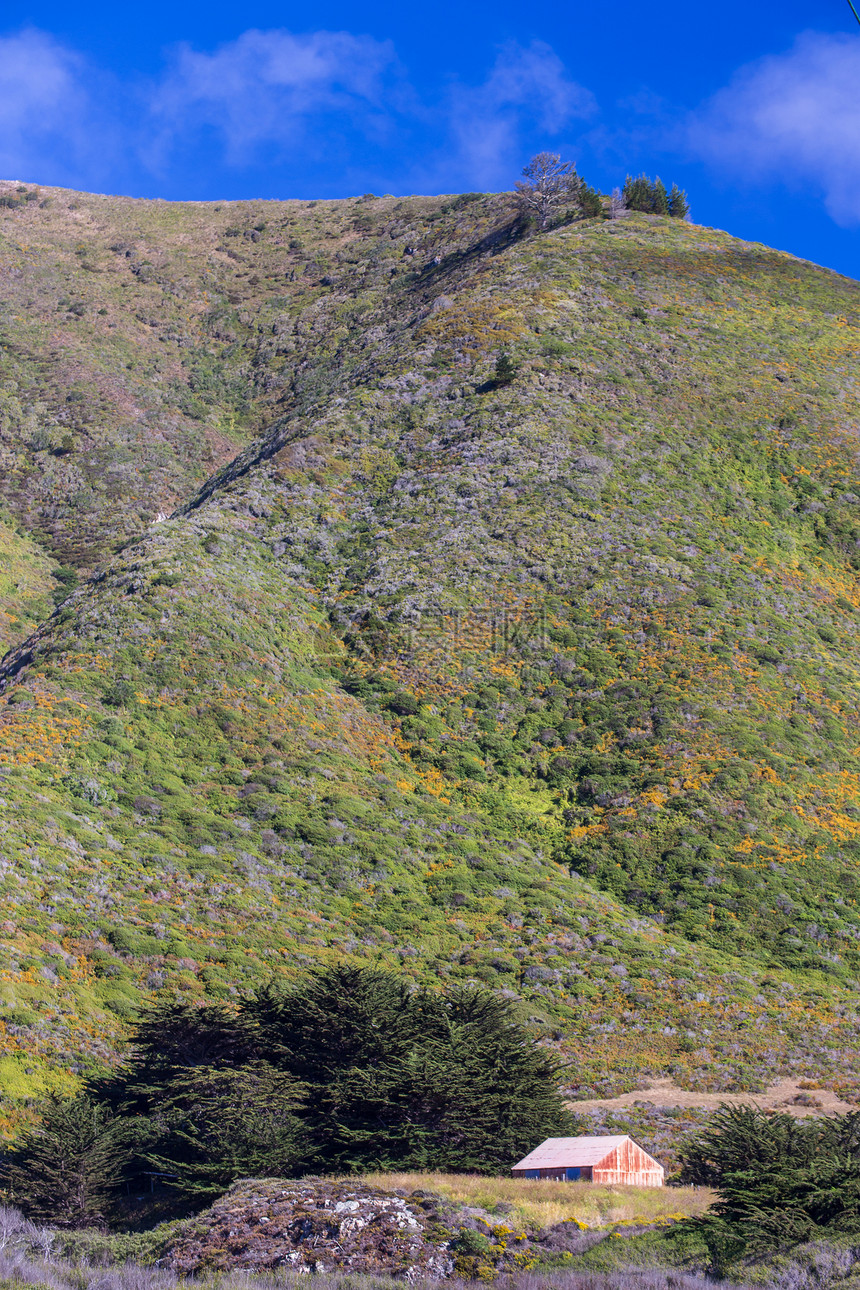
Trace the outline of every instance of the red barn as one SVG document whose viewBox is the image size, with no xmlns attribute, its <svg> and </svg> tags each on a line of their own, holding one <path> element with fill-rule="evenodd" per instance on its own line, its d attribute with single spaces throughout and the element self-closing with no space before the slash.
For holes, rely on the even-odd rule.
<svg viewBox="0 0 860 1290">
<path fill-rule="evenodd" d="M 618 1184 L 656 1187 L 664 1184 L 664 1168 L 627 1135 L 548 1138 L 511 1169 L 513 1176 L 539 1179 L 580 1180 L 603 1184 Z"/>
</svg>

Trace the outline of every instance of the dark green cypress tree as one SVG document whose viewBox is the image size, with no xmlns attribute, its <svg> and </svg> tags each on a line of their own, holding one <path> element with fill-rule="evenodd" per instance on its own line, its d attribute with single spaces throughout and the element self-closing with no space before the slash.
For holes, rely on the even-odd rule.
<svg viewBox="0 0 860 1290">
<path fill-rule="evenodd" d="M 153 1107 L 158 1105 L 178 1073 L 196 1067 L 237 1068 L 262 1056 L 262 1038 L 256 1026 L 233 1009 L 216 1003 L 201 1005 L 169 1003 L 155 1006 L 144 1013 L 136 1028 L 127 1059 L 114 1075 L 90 1083 L 88 1091 L 95 1100 L 105 1102 L 127 1115 L 135 1114 L 148 1115 Z"/>
<path fill-rule="evenodd" d="M 203 1200 L 219 1195 L 238 1177 L 293 1176 L 302 1171 L 307 1155 L 305 1130 L 298 1114 L 303 1102 L 303 1089 L 288 1075 L 261 1061 L 236 1068 L 188 1067 L 176 1074 L 150 1123 L 156 1136 L 145 1157 L 148 1167 L 165 1177 L 167 1185 L 191 1198 Z"/>
<path fill-rule="evenodd" d="M 103 1223 L 112 1205 L 123 1189 L 124 1171 L 133 1152 L 133 1130 L 129 1125 L 114 1117 L 107 1108 L 82 1095 L 71 1099 L 51 1099 L 45 1106 L 41 1123 L 27 1132 L 0 1160 L 0 1182 L 12 1201 L 32 1219 L 64 1227 L 92 1226 Z"/>
<path fill-rule="evenodd" d="M 32 1217 L 75 1227 L 107 1220 L 127 1182 L 148 1188 L 150 1172 L 168 1175 L 165 1183 L 179 1193 L 173 1212 L 183 1212 L 191 1200 L 214 1197 L 239 1176 L 267 1174 L 295 1175 L 308 1169 L 427 1168 L 503 1171 L 545 1137 L 575 1131 L 560 1096 L 556 1066 L 502 1000 L 481 989 L 456 990 L 447 995 L 419 988 L 394 973 L 343 966 L 316 973 L 288 993 L 266 988 L 238 1007 L 168 1005 L 150 1012 L 139 1027 L 127 1062 L 114 1078 L 92 1087 L 90 1095 L 48 1105 L 42 1124 L 27 1134 L 2 1162 L 2 1183 Z M 164 1215 L 164 1192 L 156 1206 Z"/>
<path fill-rule="evenodd" d="M 570 1132 L 573 1122 L 558 1093 L 555 1065 L 514 1018 L 507 1003 L 482 990 L 459 991 L 447 996 L 411 988 L 396 975 L 367 969 L 335 968 L 319 974 L 288 995 L 266 990 L 243 1006 L 260 1023 L 269 1046 L 270 1059 L 308 1086 L 304 1116 L 315 1145 L 317 1166 L 327 1169 L 394 1168 L 474 1169 L 485 1173 L 508 1167 L 547 1135 Z"/>
<path fill-rule="evenodd" d="M 689 214 L 689 205 L 686 194 L 679 187 L 674 182 L 668 195 L 668 213 L 672 218 L 686 219 Z"/>
<path fill-rule="evenodd" d="M 566 1109 L 558 1091 L 558 1069 L 550 1055 L 536 1045 L 532 1036 L 516 1021 L 507 1002 L 480 988 L 461 988 L 443 999 L 444 1023 L 428 1042 L 437 1084 L 445 1105 L 433 1142 L 435 1167 L 482 1172 L 504 1171 L 546 1137 L 569 1135 L 576 1131 L 574 1119 Z"/>
<path fill-rule="evenodd" d="M 756 1165 L 767 1166 L 778 1160 L 789 1160 L 794 1168 L 813 1158 L 820 1136 L 820 1128 L 811 1133 L 808 1123 L 799 1121 L 787 1115 L 767 1116 L 756 1107 L 746 1105 L 732 1106 L 723 1105 L 712 1117 L 706 1129 L 690 1138 L 685 1144 L 681 1153 L 681 1183 L 719 1187 L 725 1175 Z"/>
<path fill-rule="evenodd" d="M 411 1007 L 412 983 L 391 973 L 373 969 L 339 966 L 312 975 L 293 990 L 285 992 L 267 986 L 242 1004 L 240 1018 L 251 1020 L 259 1029 L 266 1059 L 289 1071 L 297 1080 L 310 1085 L 325 1085 L 334 1073 L 354 1064 L 380 1065 L 406 1051 L 415 1038 Z"/>
<path fill-rule="evenodd" d="M 424 1141 L 434 1104 L 422 1048 L 427 1031 L 434 1026 L 435 1000 L 392 973 L 342 966 L 318 973 L 286 995 L 267 988 L 243 1006 L 244 1013 L 260 1025 L 270 1060 L 307 1086 L 304 1117 L 315 1148 L 317 1165 L 326 1168 L 392 1167 L 398 1161 L 411 1168 L 426 1159 Z"/>
<path fill-rule="evenodd" d="M 669 215 L 668 195 L 665 186 L 662 181 L 658 176 L 653 184 L 651 197 L 652 213 L 667 216 Z"/>
<path fill-rule="evenodd" d="M 698 1224 L 720 1274 L 742 1257 L 784 1250 L 803 1241 L 860 1231 L 860 1112 L 844 1117 L 798 1121 L 787 1115 L 769 1116 L 754 1107 L 722 1107 L 706 1130 L 688 1142 L 682 1156 L 682 1181 L 711 1184 L 719 1195 L 709 1214 Z"/>
</svg>

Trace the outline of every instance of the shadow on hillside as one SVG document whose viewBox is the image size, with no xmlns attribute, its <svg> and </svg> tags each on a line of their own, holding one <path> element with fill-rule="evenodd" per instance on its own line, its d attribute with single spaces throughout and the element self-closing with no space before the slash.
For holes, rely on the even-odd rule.
<svg viewBox="0 0 860 1290">
<path fill-rule="evenodd" d="M 455 274 L 461 273 L 464 268 L 488 255 L 497 255 L 525 238 L 529 230 L 529 224 L 518 213 L 505 223 L 491 230 L 476 242 L 463 250 L 456 250 L 443 257 L 436 257 L 415 273 L 412 286 L 418 289 L 433 287 L 448 281 Z"/>
</svg>

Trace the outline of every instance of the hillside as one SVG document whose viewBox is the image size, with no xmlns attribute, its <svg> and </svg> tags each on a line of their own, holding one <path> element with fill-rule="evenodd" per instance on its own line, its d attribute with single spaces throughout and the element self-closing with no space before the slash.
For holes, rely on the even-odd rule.
<svg viewBox="0 0 860 1290">
<path fill-rule="evenodd" d="M 254 982 L 343 956 L 401 965 L 418 980 L 475 979 L 520 998 L 537 1031 L 568 1060 L 573 1090 L 617 1093 L 659 1073 L 698 1088 L 753 1088 L 784 1074 L 815 1076 L 848 1094 L 856 1090 L 860 779 L 856 645 L 860 527 L 857 457 L 860 285 L 784 254 L 659 216 L 588 221 L 525 236 L 508 196 L 172 205 L 49 191 L 0 211 L 6 461 L 0 477 L 17 577 L 11 580 L 0 703 L 4 1062 L 21 1097 L 48 1073 L 105 1059 L 140 1000 L 160 990 L 228 998 Z M 79 569 L 82 584 L 22 643 L 41 597 L 71 589 Z M 493 379 L 500 349 L 518 365 L 512 384 Z"/>
</svg>

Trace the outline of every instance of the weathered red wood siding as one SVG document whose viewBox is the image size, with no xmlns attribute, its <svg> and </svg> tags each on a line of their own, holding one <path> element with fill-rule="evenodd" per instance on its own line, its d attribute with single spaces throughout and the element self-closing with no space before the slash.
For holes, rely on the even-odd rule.
<svg viewBox="0 0 860 1290">
<path fill-rule="evenodd" d="M 592 1170 L 592 1179 L 595 1184 L 618 1184 L 655 1187 L 664 1185 L 664 1170 L 634 1142 L 629 1139 L 613 1150 Z"/>
</svg>

